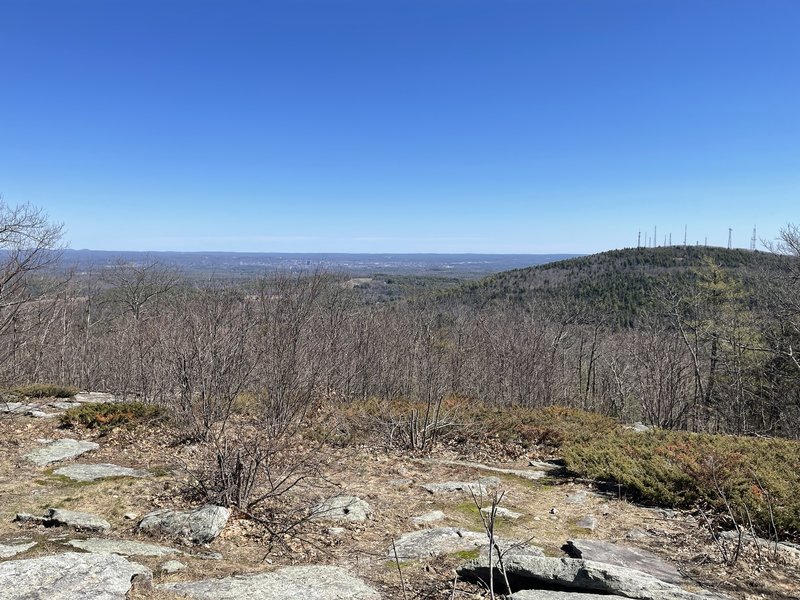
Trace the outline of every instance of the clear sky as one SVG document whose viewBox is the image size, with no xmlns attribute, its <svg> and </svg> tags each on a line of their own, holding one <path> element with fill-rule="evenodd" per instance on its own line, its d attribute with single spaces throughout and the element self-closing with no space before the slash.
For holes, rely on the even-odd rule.
<svg viewBox="0 0 800 600">
<path fill-rule="evenodd" d="M 9 204 L 32 202 L 65 224 L 70 246 L 90 249 L 395 252 L 590 252 L 635 244 L 639 229 L 682 242 L 685 223 L 690 240 L 725 245 L 732 226 L 734 246 L 748 247 L 754 224 L 760 237 L 773 238 L 781 226 L 800 217 L 800 0 L 297 0 L 246 2 L 231 0 L 0 0 L 0 192 Z"/>
</svg>

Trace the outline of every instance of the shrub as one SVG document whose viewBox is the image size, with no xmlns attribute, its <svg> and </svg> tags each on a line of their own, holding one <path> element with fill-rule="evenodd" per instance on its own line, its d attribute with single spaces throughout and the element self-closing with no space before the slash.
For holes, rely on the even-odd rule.
<svg viewBox="0 0 800 600">
<path fill-rule="evenodd" d="M 569 470 L 581 476 L 621 484 L 635 499 L 654 505 L 687 508 L 702 506 L 746 526 L 750 519 L 762 534 L 777 533 L 782 536 L 796 537 L 800 531 L 800 443 L 789 440 L 701 434 L 660 430 L 639 433 L 623 430 L 612 433 L 603 433 L 591 441 L 567 446 L 564 454 Z"/>
<path fill-rule="evenodd" d="M 33 398 L 45 398 L 49 397 L 66 398 L 75 396 L 79 390 L 71 386 L 67 386 L 54 384 L 40 384 L 31 384 L 14 387 L 11 391 L 18 395 Z"/>
<path fill-rule="evenodd" d="M 67 427 L 73 427 L 79 425 L 89 428 L 99 429 L 103 430 L 122 426 L 131 427 L 152 422 L 163 417 L 164 413 L 163 409 L 157 406 L 135 402 L 128 402 L 124 403 L 109 403 L 87 404 L 69 409 L 61 417 L 61 423 Z"/>
</svg>

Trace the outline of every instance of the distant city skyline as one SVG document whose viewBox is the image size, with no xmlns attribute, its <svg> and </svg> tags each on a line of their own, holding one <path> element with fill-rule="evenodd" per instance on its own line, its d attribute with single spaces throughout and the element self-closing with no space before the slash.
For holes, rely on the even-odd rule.
<svg viewBox="0 0 800 600">
<path fill-rule="evenodd" d="M 731 227 L 733 247 L 749 248 L 754 224 L 760 239 L 774 239 L 785 224 L 800 221 L 800 76 L 799 2 L 791 0 L 550 1 L 480 0 L 311 0 L 276 2 L 208 1 L 0 0 L 0 193 L 8 204 L 32 203 L 66 225 L 65 241 L 74 249 L 116 250 L 393 253 L 588 253 L 637 245 L 637 235 L 673 236 L 673 245 L 686 242 L 726 247 Z"/>
</svg>

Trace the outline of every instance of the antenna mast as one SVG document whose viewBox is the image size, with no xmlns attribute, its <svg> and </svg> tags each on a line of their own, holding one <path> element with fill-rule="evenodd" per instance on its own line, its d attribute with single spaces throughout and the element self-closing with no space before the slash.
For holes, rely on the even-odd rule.
<svg viewBox="0 0 800 600">
<path fill-rule="evenodd" d="M 729 227 L 728 243 L 727 248 L 730 250 L 732 247 L 732 228 Z"/>
<path fill-rule="evenodd" d="M 756 250 L 757 237 L 756 232 L 756 227 L 754 224 L 753 232 L 751 240 L 750 248 L 751 252 Z"/>
</svg>

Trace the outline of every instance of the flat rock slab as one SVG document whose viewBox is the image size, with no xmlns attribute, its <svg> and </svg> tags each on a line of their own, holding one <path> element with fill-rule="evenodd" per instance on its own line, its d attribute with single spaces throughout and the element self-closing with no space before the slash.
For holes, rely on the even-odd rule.
<svg viewBox="0 0 800 600">
<path fill-rule="evenodd" d="M 513 556 L 522 557 L 541 557 L 545 556 L 543 549 L 537 546 L 529 545 L 523 542 L 512 540 L 507 540 L 500 538 L 495 538 L 495 546 L 492 550 L 492 565 L 498 566 L 500 561 L 497 553 L 498 547 L 504 561 L 509 557 Z M 484 540 L 485 545 L 480 548 L 479 559 L 484 565 L 489 565 L 489 549 L 488 540 Z"/>
<path fill-rule="evenodd" d="M 440 521 L 446 518 L 445 513 L 439 510 L 435 510 L 418 516 L 411 517 L 409 520 L 412 524 L 419 527 L 432 523 Z"/>
<path fill-rule="evenodd" d="M 441 527 L 416 531 L 405 534 L 395 541 L 394 546 L 388 547 L 387 556 L 391 559 L 395 559 L 395 549 L 398 559 L 419 559 L 460 552 L 475 550 L 488 543 L 487 534 L 449 527 Z"/>
<path fill-rule="evenodd" d="M 370 505 L 365 501 L 356 496 L 336 496 L 326 500 L 314 508 L 313 513 L 315 519 L 323 520 L 336 521 L 361 522 L 367 520 L 373 511 Z"/>
<path fill-rule="evenodd" d="M 26 542 L 28 543 L 6 544 L 0 544 L 0 558 L 9 558 L 26 551 L 37 545 L 37 542 Z"/>
<path fill-rule="evenodd" d="M 186 569 L 187 568 L 185 564 L 179 561 L 175 560 L 170 560 L 162 564 L 160 568 L 162 572 L 169 574 L 175 573 Z"/>
<path fill-rule="evenodd" d="M 64 401 L 60 400 L 56 401 L 50 402 L 48 406 L 58 409 L 63 410 L 68 410 L 75 407 L 80 406 L 79 402 Z"/>
<path fill-rule="evenodd" d="M 484 495 L 488 493 L 488 487 L 495 486 L 500 484 L 500 480 L 495 477 L 486 477 L 478 480 L 469 482 L 459 481 L 452 481 L 422 484 L 421 487 L 432 494 L 445 493 L 462 492 L 471 493 L 477 495 Z"/>
<path fill-rule="evenodd" d="M 72 399 L 74 402 L 81 403 L 114 403 L 118 401 L 113 394 L 100 392 L 82 392 L 75 395 Z"/>
<path fill-rule="evenodd" d="M 78 456 L 84 453 L 99 448 L 99 444 L 92 442 L 79 441 L 69 438 L 65 438 L 53 442 L 44 447 L 33 451 L 25 455 L 25 458 L 38 466 L 45 466 L 52 463 Z"/>
<path fill-rule="evenodd" d="M 113 464 L 104 463 L 102 464 L 74 464 L 62 467 L 54 470 L 54 474 L 63 476 L 76 481 L 85 482 L 89 482 L 104 478 L 119 477 L 125 477 L 144 478 L 150 475 L 147 471 L 118 466 Z"/>
<path fill-rule="evenodd" d="M 566 504 L 583 504 L 586 502 L 588 495 L 586 491 L 578 491 L 566 495 Z"/>
<path fill-rule="evenodd" d="M 571 558 L 578 558 L 636 569 L 662 580 L 673 583 L 681 583 L 684 579 L 675 567 L 654 553 L 639 548 L 597 540 L 575 539 L 567 542 L 563 549 Z"/>
<path fill-rule="evenodd" d="M 53 508 L 49 508 L 44 517 L 44 526 L 65 526 L 76 530 L 83 531 L 100 532 L 105 533 L 111 529 L 110 523 L 104 519 L 93 514 Z"/>
<path fill-rule="evenodd" d="M 150 556 L 161 557 L 179 553 L 177 549 L 137 541 L 129 540 L 95 539 L 77 540 L 71 540 L 66 543 L 71 546 L 93 554 L 112 554 L 126 556 Z"/>
<path fill-rule="evenodd" d="M 515 476 L 530 480 L 536 480 L 546 476 L 548 471 L 558 469 L 555 466 L 544 463 L 535 463 L 540 469 L 534 470 L 522 469 L 510 467 L 500 467 L 467 461 L 445 460 L 436 460 L 435 463 L 438 464 L 453 466 L 458 466 L 493 472 Z"/>
<path fill-rule="evenodd" d="M 98 555 L 71 552 L 62 554 L 29 559 L 8 561 L 0 563 L 0 600 L 100 600 L 124 600 L 131 587 L 131 579 L 137 575 L 148 578 L 152 575 L 149 570 L 142 566 L 115 555 Z"/>
<path fill-rule="evenodd" d="M 518 589 L 535 589 L 541 587 L 556 587 L 571 591 L 610 594 L 643 600 L 707 600 L 725 597 L 689 592 L 674 584 L 659 579 L 638 570 L 580 559 L 519 556 L 512 555 L 505 558 L 504 563 L 508 575 L 518 579 Z M 462 576 L 488 580 L 488 562 L 480 558 L 465 565 L 458 570 Z"/>
<path fill-rule="evenodd" d="M 294 566 L 282 568 L 272 572 L 257 575 L 232 577 L 221 579 L 159 585 L 158 589 L 171 591 L 193 598 L 208 600 L 282 600 L 293 598 L 308 600 L 380 600 L 380 594 L 361 580 L 353 576 L 340 567 L 330 566 Z"/>
<path fill-rule="evenodd" d="M 154 536 L 162 536 L 195 543 L 209 543 L 220 534 L 230 515 L 230 509 L 210 504 L 195 509 L 184 511 L 179 511 L 164 509 L 152 512 L 144 516 L 139 525 L 139 530 Z"/>
<path fill-rule="evenodd" d="M 544 590 L 522 590 L 511 595 L 509 600 L 612 600 L 616 596 L 611 596 L 603 594 L 598 594 L 575 592 L 571 592 Z"/>
</svg>

